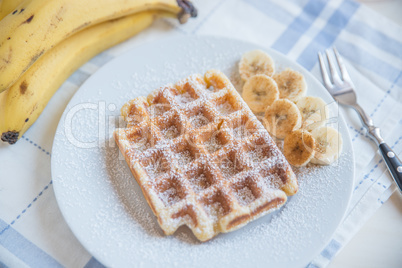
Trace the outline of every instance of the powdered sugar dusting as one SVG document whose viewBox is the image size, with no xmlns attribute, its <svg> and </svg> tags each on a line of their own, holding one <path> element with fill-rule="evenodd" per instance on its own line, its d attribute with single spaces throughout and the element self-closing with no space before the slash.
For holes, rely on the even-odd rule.
<svg viewBox="0 0 402 268">
<path fill-rule="evenodd" d="M 226 101 L 227 102 L 225 102 L 221 104 L 217 105 L 217 109 L 220 114 L 223 115 L 228 115 L 234 112 L 235 111 L 230 103 Z"/>
<path fill-rule="evenodd" d="M 238 172 L 237 166 L 235 164 L 231 159 L 227 158 L 220 163 L 220 167 L 223 173 L 223 174 L 226 178 L 230 178 L 237 174 Z"/>
<path fill-rule="evenodd" d="M 140 151 L 144 151 L 152 147 L 149 141 L 146 137 L 144 137 L 140 140 L 138 140 L 134 142 L 131 143 L 132 148 Z"/>
<path fill-rule="evenodd" d="M 212 221 L 216 222 L 218 219 L 219 218 L 224 214 L 224 210 L 219 202 L 215 202 L 211 204 L 204 205 L 204 208 L 207 213 L 210 217 Z"/>
<path fill-rule="evenodd" d="M 170 206 L 180 201 L 181 200 L 177 193 L 177 190 L 173 187 L 172 187 L 168 189 L 161 193 L 160 193 L 159 197 L 161 198 L 165 205 Z"/>
<path fill-rule="evenodd" d="M 166 170 L 165 166 L 164 168 L 164 164 L 160 158 L 157 159 L 153 160 L 150 161 L 149 165 L 145 166 L 145 169 L 147 173 L 150 178 L 156 178 L 162 175 L 163 175 Z"/>
<path fill-rule="evenodd" d="M 150 110 L 151 117 L 156 117 L 161 115 L 168 110 L 169 110 L 167 106 L 168 105 L 160 104 L 155 104 L 151 106 L 150 106 L 149 110 Z"/>
<path fill-rule="evenodd" d="M 235 196 L 236 194 L 237 199 L 241 205 L 247 205 L 256 199 L 255 198 L 255 197 L 250 189 L 251 188 L 245 187 L 237 191 L 235 191 Z"/>
<path fill-rule="evenodd" d="M 244 125 L 241 125 L 233 129 L 233 133 L 234 137 L 238 139 L 242 139 L 248 136 L 249 134 L 249 133 Z"/>
<path fill-rule="evenodd" d="M 209 123 L 209 121 L 207 117 L 201 112 L 199 112 L 194 116 L 190 118 L 190 121 L 194 128 L 199 128 Z"/>
<path fill-rule="evenodd" d="M 257 147 L 252 150 L 248 151 L 247 154 L 250 160 L 254 163 L 262 162 L 263 161 L 267 160 L 270 156 L 270 155 L 266 153 L 267 152 L 262 149 L 264 148 Z"/>
<path fill-rule="evenodd" d="M 214 93 L 215 91 L 215 89 L 212 85 L 206 89 L 208 94 Z"/>
<path fill-rule="evenodd" d="M 193 190 L 197 193 L 209 187 L 210 185 L 209 181 L 207 179 L 205 174 L 201 173 L 200 175 L 188 178 L 191 184 Z"/>
<path fill-rule="evenodd" d="M 174 125 L 172 125 L 162 130 L 162 133 L 166 139 L 173 139 L 180 135 L 178 128 Z"/>
<path fill-rule="evenodd" d="M 190 94 L 191 93 L 185 92 L 187 93 L 177 95 L 176 94 L 175 99 L 179 105 L 183 105 L 188 103 L 195 100 L 194 99 Z"/>
<path fill-rule="evenodd" d="M 220 149 L 223 145 L 219 138 L 215 135 L 213 135 L 210 139 L 205 142 L 204 144 L 209 153 L 213 153 Z"/>
<path fill-rule="evenodd" d="M 275 175 L 271 175 L 263 177 L 263 181 L 265 184 L 267 188 L 272 189 L 280 189 L 282 187 L 283 183 L 279 177 Z"/>
<path fill-rule="evenodd" d="M 180 166 L 185 166 L 192 162 L 194 159 L 194 158 L 189 150 L 185 150 L 180 152 L 176 154 L 175 155 L 175 156 L 178 160 Z"/>
</svg>

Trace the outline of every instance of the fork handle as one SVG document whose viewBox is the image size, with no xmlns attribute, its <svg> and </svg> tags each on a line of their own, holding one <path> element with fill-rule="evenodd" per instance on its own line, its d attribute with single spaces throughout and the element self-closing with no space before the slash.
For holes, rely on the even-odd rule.
<svg viewBox="0 0 402 268">
<path fill-rule="evenodd" d="M 380 143 L 379 146 L 380 151 L 385 161 L 389 171 L 401 191 L 402 191 L 402 162 L 389 146 L 385 143 Z"/>
<path fill-rule="evenodd" d="M 366 114 L 362 107 L 356 103 L 352 107 L 359 113 L 361 120 L 363 124 L 366 128 L 368 132 L 368 136 L 374 141 L 378 144 L 381 153 L 383 158 L 386 163 L 388 169 L 401 192 L 402 192 L 402 162 L 398 157 L 387 144 L 386 144 L 381 136 L 380 129 L 374 126 L 373 121 L 368 114 Z"/>
</svg>

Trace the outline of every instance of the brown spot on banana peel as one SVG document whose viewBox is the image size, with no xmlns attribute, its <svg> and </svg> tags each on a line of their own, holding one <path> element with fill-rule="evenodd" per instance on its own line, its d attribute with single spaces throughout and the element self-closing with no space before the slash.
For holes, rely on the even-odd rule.
<svg viewBox="0 0 402 268">
<path fill-rule="evenodd" d="M 44 55 L 45 50 L 43 48 L 42 51 L 41 51 L 33 56 L 31 59 L 31 60 L 28 65 L 24 68 L 22 73 L 23 73 L 39 58 L 43 53 Z"/>
<path fill-rule="evenodd" d="M 75 32 L 77 32 L 83 29 L 91 24 L 91 22 L 87 21 L 89 22 L 86 22 L 84 23 L 72 30 L 73 34 Z M 69 36 L 71 33 L 68 34 L 68 35 Z"/>
<path fill-rule="evenodd" d="M 37 101 L 34 106 L 30 112 L 29 115 L 32 115 L 39 107 L 39 105 Z"/>
<path fill-rule="evenodd" d="M 27 82 L 24 80 L 20 85 L 20 91 L 21 95 L 25 94 L 26 91 L 28 86 Z"/>
<path fill-rule="evenodd" d="M 11 61 L 12 55 L 12 51 L 13 51 L 11 47 L 9 48 L 9 52 L 7 56 L 8 57 L 3 57 L 1 60 L 6 64 L 0 64 L 0 71 L 6 67 Z M 3 86 L 3 84 L 0 85 Z"/>
<path fill-rule="evenodd" d="M 65 12 L 64 6 L 61 6 L 57 12 L 54 16 L 50 21 L 49 26 L 43 40 L 46 40 L 46 35 L 50 32 L 57 28 L 59 24 L 63 21 L 63 15 Z M 53 28 L 55 29 L 52 29 Z"/>
<path fill-rule="evenodd" d="M 34 16 L 35 15 L 31 15 L 28 19 L 21 23 L 21 26 L 23 24 L 27 24 L 31 22 L 33 20 Z"/>
</svg>

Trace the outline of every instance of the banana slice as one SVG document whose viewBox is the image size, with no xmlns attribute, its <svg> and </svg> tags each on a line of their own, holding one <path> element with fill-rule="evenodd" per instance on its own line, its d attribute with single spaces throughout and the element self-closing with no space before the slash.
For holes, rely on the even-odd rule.
<svg viewBox="0 0 402 268">
<path fill-rule="evenodd" d="M 267 106 L 271 105 L 274 101 L 278 99 L 279 95 L 278 89 L 275 81 L 271 78 L 262 74 L 253 76 L 247 80 L 243 88 L 242 96 L 245 101 L 253 111 L 257 113 L 264 112 Z"/>
<path fill-rule="evenodd" d="M 302 118 L 302 125 L 301 127 L 309 131 L 311 131 L 316 128 L 322 127 L 325 123 L 329 116 L 327 105 L 321 98 L 317 97 L 307 96 L 308 97 L 303 97 L 296 102 L 296 104 L 300 111 Z"/>
<path fill-rule="evenodd" d="M 290 100 L 295 101 L 301 97 L 305 96 L 307 89 L 307 85 L 305 81 L 304 76 L 300 73 L 288 68 L 283 71 L 279 73 L 274 75 L 273 78 L 277 83 L 280 95 L 280 98 L 286 98 Z"/>
<path fill-rule="evenodd" d="M 268 76 L 272 76 L 274 72 L 275 68 L 274 66 L 274 62 L 270 56 L 264 52 L 260 50 L 254 50 L 244 53 L 239 63 L 239 71 L 241 78 L 245 81 L 251 77 L 258 74 L 264 74 Z"/>
<path fill-rule="evenodd" d="M 299 167 L 307 165 L 314 157 L 315 141 L 311 133 L 302 129 L 294 131 L 286 136 L 284 140 L 284 155 L 290 164 L 294 166 Z"/>
<path fill-rule="evenodd" d="M 321 128 L 314 129 L 311 133 L 314 138 L 316 142 L 314 158 L 310 161 L 315 164 L 328 165 L 332 163 L 338 159 L 341 153 L 342 149 L 342 144 L 343 144 L 341 135 L 338 131 L 331 127 L 319 127 Z"/>
<path fill-rule="evenodd" d="M 265 113 L 265 124 L 268 131 L 273 135 L 279 139 L 284 139 L 286 135 L 300 128 L 301 126 L 301 116 L 299 110 L 296 105 L 292 102 L 286 99 L 278 99 L 269 107 L 267 109 Z"/>
</svg>

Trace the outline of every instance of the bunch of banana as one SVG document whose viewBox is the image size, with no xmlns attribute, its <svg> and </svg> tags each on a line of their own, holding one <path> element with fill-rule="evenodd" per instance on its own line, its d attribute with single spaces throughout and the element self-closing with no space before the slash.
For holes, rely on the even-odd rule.
<svg viewBox="0 0 402 268">
<path fill-rule="evenodd" d="M 274 136 L 279 139 L 284 139 L 284 154 L 291 165 L 298 166 L 303 166 L 311 163 L 327 165 L 332 163 L 338 159 L 342 149 L 342 139 L 338 131 L 330 127 L 323 126 L 329 117 L 329 112 L 326 104 L 320 97 L 305 96 L 307 91 L 307 85 L 302 74 L 288 68 L 279 73 L 275 73 L 275 69 L 274 62 L 271 57 L 261 50 L 255 50 L 244 53 L 239 64 L 239 72 L 241 77 L 245 82 L 243 89 L 242 96 L 251 109 L 256 113 L 264 113 L 264 118 L 263 122 L 268 131 Z"/>
<path fill-rule="evenodd" d="M 37 119 L 50 99 L 63 82 L 77 69 L 84 63 L 100 52 L 131 37 L 151 25 L 155 18 L 162 16 L 176 17 L 183 23 L 191 16 L 196 16 L 196 10 L 189 1 L 181 0 L 131 0 L 126 1 L 112 0 L 87 1 L 69 0 L 55 0 L 51 1 L 35 0 L 18 1 L 14 3 L 22 2 L 0 21 L 0 71 L 0 132 L 2 140 L 11 144 L 15 143 L 22 135 Z M 13 2 L 13 0 L 3 0 L 2 7 L 7 2 Z"/>
</svg>

